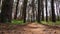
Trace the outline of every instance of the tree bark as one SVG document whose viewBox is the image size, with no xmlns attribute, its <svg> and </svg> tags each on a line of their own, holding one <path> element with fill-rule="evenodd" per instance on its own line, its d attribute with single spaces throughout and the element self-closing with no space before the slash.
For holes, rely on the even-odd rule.
<svg viewBox="0 0 60 34">
<path fill-rule="evenodd" d="M 41 21 L 41 7 L 42 5 L 41 4 L 42 0 L 38 0 L 38 13 L 37 20 L 39 24 Z"/>
<path fill-rule="evenodd" d="M 33 15 L 32 18 L 32 22 L 34 22 L 35 14 L 34 13 L 35 3 L 34 5 L 34 0 L 32 0 L 32 11 Z"/>
<path fill-rule="evenodd" d="M 11 22 L 12 16 L 12 10 L 13 4 L 13 0 L 4 0 L 2 3 L 1 15 L 1 23 L 10 22 Z"/>
<path fill-rule="evenodd" d="M 59 1 L 58 3 L 57 1 L 56 6 L 57 12 L 56 10 L 57 14 L 57 21 L 59 21 L 60 20 L 59 15 Z"/>
<path fill-rule="evenodd" d="M 43 0 L 42 1 L 41 5 L 42 3 L 42 8 L 41 6 L 42 10 L 42 21 L 44 21 L 44 7 Z"/>
<path fill-rule="evenodd" d="M 48 16 L 47 5 L 47 0 L 46 1 L 46 22 L 48 22 Z"/>
<path fill-rule="evenodd" d="M 17 14 L 18 10 L 19 0 L 17 0 L 16 10 L 14 15 L 14 19 L 17 19 Z"/>
<path fill-rule="evenodd" d="M 52 16 L 52 22 L 56 22 L 56 17 L 54 7 L 54 0 L 51 0 L 51 4 Z"/>
<path fill-rule="evenodd" d="M 23 5 L 23 18 L 25 24 L 26 21 L 26 9 L 28 0 L 24 0 Z"/>
</svg>

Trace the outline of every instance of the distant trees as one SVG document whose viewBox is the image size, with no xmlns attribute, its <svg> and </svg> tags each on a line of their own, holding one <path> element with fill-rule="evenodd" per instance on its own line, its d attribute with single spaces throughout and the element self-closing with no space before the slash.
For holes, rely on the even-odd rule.
<svg viewBox="0 0 60 34">
<path fill-rule="evenodd" d="M 0 16 L 0 21 L 1 21 L 1 23 L 5 23 L 5 22 L 11 22 L 12 19 L 12 8 L 13 8 L 13 3 L 15 7 L 14 8 L 15 9 L 15 12 L 13 16 L 14 17 L 14 19 L 19 19 L 19 20 L 23 20 L 25 24 L 26 20 L 30 22 L 31 21 L 31 22 L 35 22 L 35 18 L 37 20 L 37 22 L 41 22 L 41 21 L 44 21 L 45 18 L 46 17 L 46 22 L 48 22 L 49 21 L 49 19 L 53 22 L 56 22 L 57 19 L 59 21 L 60 20 L 60 7 L 59 6 L 60 6 L 60 4 L 59 3 L 60 1 L 57 1 L 55 2 L 55 0 L 48 1 L 48 0 L 16 0 L 15 2 L 16 2 L 15 4 L 13 2 L 14 0 L 3 0 L 4 1 L 0 0 L 0 3 L 1 3 L 1 1 L 2 1 L 2 4 L 1 5 L 3 6 L 1 7 L 1 16 Z M 50 5 L 50 8 L 48 7 L 48 3 L 50 3 L 49 5 Z M 21 2 L 22 1 L 22 3 L 19 4 L 19 2 Z M 55 10 L 58 10 L 58 11 L 56 11 L 56 13 L 55 13 Z M 46 12 L 44 12 L 45 10 L 46 9 Z M 44 5 L 44 2 L 45 2 L 45 5 Z M 56 5 L 55 7 L 54 5 Z M 48 10 L 48 8 L 50 9 Z M 47 15 L 45 16 L 45 14 Z M 43 2 L 43 1 L 45 1 Z M 58 2 L 56 3 L 56 2 Z M 29 3 L 31 3 L 29 4 Z M 22 4 L 20 5 L 20 4 Z M 20 8 L 18 9 L 18 8 Z M 44 9 L 44 8 L 46 8 Z M 59 8 L 57 9 L 57 8 Z M 26 9 L 28 9 L 26 10 Z M 49 11 L 49 10 L 51 10 Z M 48 12 L 50 12 L 48 13 Z M 18 15 L 18 14 L 20 14 Z M 49 18 L 49 17 L 51 17 Z M 56 18 L 56 17 L 58 17 Z M 29 21 L 29 20 L 31 20 Z M 17 2 L 16 2 L 17 1 Z M 50 3 L 51 2 L 51 3 Z M 58 5 L 57 5 L 58 4 Z M 19 11 L 18 10 L 19 10 Z M 19 13 L 18 13 L 19 12 Z M 18 16 L 18 17 L 17 17 Z"/>
<path fill-rule="evenodd" d="M 11 22 L 12 16 L 12 12 L 13 4 L 13 0 L 4 0 L 2 3 L 1 15 L 1 23 L 10 22 Z"/>
</svg>

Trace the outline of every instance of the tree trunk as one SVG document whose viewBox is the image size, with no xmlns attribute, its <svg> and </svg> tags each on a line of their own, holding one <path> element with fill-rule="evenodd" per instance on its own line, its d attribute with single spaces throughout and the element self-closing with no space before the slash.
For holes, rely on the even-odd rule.
<svg viewBox="0 0 60 34">
<path fill-rule="evenodd" d="M 12 16 L 12 10 L 13 4 L 13 0 L 4 0 L 2 3 L 1 15 L 1 23 L 10 22 L 11 22 Z"/>
<path fill-rule="evenodd" d="M 41 5 L 42 3 L 42 21 L 44 21 L 44 7 L 43 0 L 42 1 Z"/>
<path fill-rule="evenodd" d="M 48 22 L 48 16 L 47 5 L 47 0 L 46 1 L 46 22 Z"/>
<path fill-rule="evenodd" d="M 25 24 L 26 21 L 26 9 L 28 0 L 24 0 L 23 5 L 23 18 Z"/>
<path fill-rule="evenodd" d="M 14 19 L 17 19 L 17 14 L 18 10 L 19 0 L 17 0 L 16 10 L 14 15 Z"/>
<path fill-rule="evenodd" d="M 35 3 L 34 5 L 34 0 L 32 0 L 32 11 L 33 15 L 32 18 L 32 22 L 34 22 L 35 14 L 34 13 Z"/>
<path fill-rule="evenodd" d="M 57 15 L 57 20 L 59 21 L 60 20 L 59 17 L 59 2 L 56 3 Z"/>
<path fill-rule="evenodd" d="M 54 0 L 51 0 L 51 4 L 52 16 L 52 22 L 56 22 L 56 19 L 54 7 Z"/>
<path fill-rule="evenodd" d="M 41 4 L 42 0 L 38 0 L 38 13 L 37 20 L 39 24 L 41 21 Z"/>
</svg>

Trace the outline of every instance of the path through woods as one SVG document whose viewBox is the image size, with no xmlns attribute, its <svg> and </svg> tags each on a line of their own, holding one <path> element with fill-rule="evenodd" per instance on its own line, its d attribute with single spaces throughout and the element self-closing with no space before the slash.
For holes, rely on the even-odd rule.
<svg viewBox="0 0 60 34">
<path fill-rule="evenodd" d="M 60 27 L 51 26 L 39 24 L 37 23 L 29 23 L 31 24 L 21 25 L 17 25 L 5 24 L 0 24 L 0 34 L 60 34 Z"/>
</svg>

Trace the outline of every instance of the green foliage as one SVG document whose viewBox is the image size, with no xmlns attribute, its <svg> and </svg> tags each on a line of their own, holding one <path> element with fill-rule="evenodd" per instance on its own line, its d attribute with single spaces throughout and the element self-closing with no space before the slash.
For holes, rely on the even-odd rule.
<svg viewBox="0 0 60 34">
<path fill-rule="evenodd" d="M 42 21 L 41 20 L 42 24 L 54 25 L 60 25 L 60 21 L 53 22 L 51 21 L 45 22 L 47 21 Z"/>
<path fill-rule="evenodd" d="M 12 20 L 12 24 L 24 24 L 23 21 L 24 20 Z"/>
<path fill-rule="evenodd" d="M 56 21 L 56 24 L 59 25 L 60 25 L 60 21 Z"/>
</svg>

